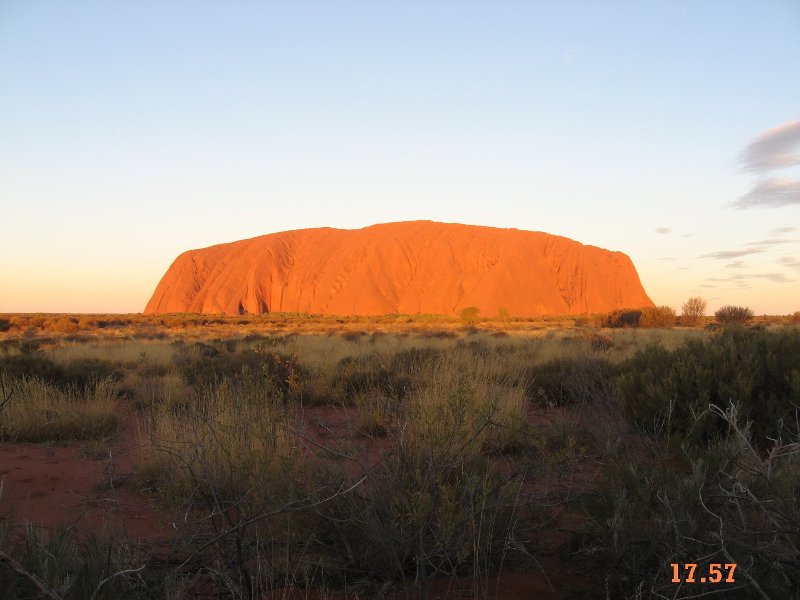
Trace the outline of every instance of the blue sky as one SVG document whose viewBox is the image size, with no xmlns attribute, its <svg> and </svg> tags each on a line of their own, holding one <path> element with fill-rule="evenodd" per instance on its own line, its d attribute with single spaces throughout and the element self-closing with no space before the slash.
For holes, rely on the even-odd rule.
<svg viewBox="0 0 800 600">
<path fill-rule="evenodd" d="M 545 231 L 630 254 L 653 301 L 678 308 L 688 296 L 703 295 L 712 308 L 728 303 L 749 305 L 758 313 L 784 314 L 800 308 L 800 183 L 800 8 L 796 0 L 664 2 L 81 2 L 6 0 L 0 2 L 0 213 L 5 226 L 0 241 L 0 311 L 140 312 L 163 273 L 180 251 L 287 229 L 320 226 L 354 228 L 387 221 L 425 219 Z"/>
</svg>

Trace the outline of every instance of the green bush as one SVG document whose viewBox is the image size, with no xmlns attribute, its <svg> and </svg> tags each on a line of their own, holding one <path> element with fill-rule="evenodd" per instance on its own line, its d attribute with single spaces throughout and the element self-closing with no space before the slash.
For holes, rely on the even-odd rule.
<svg viewBox="0 0 800 600">
<path fill-rule="evenodd" d="M 605 597 L 632 600 L 642 598 L 694 598 L 715 594 L 745 599 L 796 598 L 800 580 L 800 562 L 796 559 L 800 537 L 800 480 L 797 476 L 796 444 L 800 441 L 797 431 L 787 431 L 785 441 L 775 440 L 764 453 L 755 449 L 749 427 L 740 421 L 736 408 L 730 406 L 727 411 L 715 409 L 715 413 L 726 425 L 726 436 L 702 451 L 672 457 L 668 465 L 660 456 L 664 449 L 653 445 L 653 454 L 639 447 L 625 451 L 608 464 L 604 489 L 589 493 L 582 502 L 590 523 L 581 540 L 582 571 L 590 586 L 605 588 Z M 736 563 L 735 582 L 724 595 L 720 586 L 700 579 L 712 563 Z M 697 582 L 683 587 L 672 583 L 672 564 L 697 563 Z M 771 429 L 781 428 L 776 420 Z"/>
<path fill-rule="evenodd" d="M 565 406 L 597 403 L 610 400 L 613 393 L 612 367 L 607 360 L 589 357 L 564 357 L 528 368 L 526 372 L 528 398 L 534 402 Z"/>
<path fill-rule="evenodd" d="M 322 517 L 318 532 L 320 542 L 328 548 L 347 548 L 347 553 L 339 553 L 338 571 L 356 579 L 400 582 L 413 578 L 426 594 L 429 580 L 434 577 L 468 575 L 478 578 L 485 576 L 513 558 L 514 544 L 518 538 L 520 480 L 503 474 L 486 459 L 478 456 L 459 460 L 442 448 L 431 454 L 424 454 L 402 447 L 380 466 L 362 486 L 320 510 Z"/>
<path fill-rule="evenodd" d="M 780 435 L 775 423 L 790 414 L 800 399 L 800 332 L 789 330 L 775 332 L 731 329 L 705 339 L 689 339 L 673 351 L 658 345 L 649 345 L 621 365 L 616 385 L 624 411 L 636 423 L 648 431 L 676 435 L 694 442 L 704 442 L 723 432 L 725 424 L 708 412 L 709 404 L 726 405 L 731 401 L 742 403 L 742 416 L 753 422 L 753 432 L 758 440 Z"/>
<path fill-rule="evenodd" d="M 356 397 L 363 394 L 378 392 L 387 396 L 402 398 L 410 388 L 412 383 L 408 370 L 404 369 L 397 359 L 391 360 L 382 355 L 374 354 L 366 354 L 358 357 L 348 356 L 339 361 L 331 378 L 331 385 L 334 394 L 339 401 L 350 402 Z"/>
</svg>

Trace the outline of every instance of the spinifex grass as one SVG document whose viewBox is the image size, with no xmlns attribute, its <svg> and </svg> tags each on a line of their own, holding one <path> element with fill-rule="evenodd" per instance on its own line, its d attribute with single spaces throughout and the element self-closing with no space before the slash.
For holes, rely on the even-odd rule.
<svg viewBox="0 0 800 600">
<path fill-rule="evenodd" d="M 498 361 L 455 355 L 446 355 L 429 361 L 421 366 L 417 378 L 420 382 L 405 404 L 405 421 L 402 434 L 410 446 L 420 448 L 431 446 L 439 448 L 445 446 L 471 452 L 512 452 L 521 448 L 525 443 L 527 423 L 525 388 L 523 382 L 506 381 Z"/>
<path fill-rule="evenodd" d="M 146 442 L 139 459 L 138 474 L 142 483 L 169 501 L 182 504 L 195 493 L 212 494 L 232 502 L 246 497 L 254 501 L 262 501 L 265 494 L 279 492 L 279 481 L 286 481 L 298 456 L 288 430 L 288 410 L 278 389 L 262 378 L 248 375 L 237 382 L 223 381 L 191 393 L 184 401 L 152 405 L 140 437 Z"/>
<path fill-rule="evenodd" d="M 117 384 L 111 378 L 103 378 L 83 388 L 71 387 L 66 389 L 45 383 L 29 376 L 7 382 L 8 397 L 0 412 L 0 440 L 14 442 L 35 442 L 98 439 L 110 436 L 116 432 L 120 424 L 120 416 L 116 410 Z"/>
</svg>

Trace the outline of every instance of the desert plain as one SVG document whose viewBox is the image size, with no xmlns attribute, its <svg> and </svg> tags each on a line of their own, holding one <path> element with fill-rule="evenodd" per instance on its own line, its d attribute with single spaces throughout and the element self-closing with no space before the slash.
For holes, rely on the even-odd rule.
<svg viewBox="0 0 800 600">
<path fill-rule="evenodd" d="M 516 317 L 507 311 L 489 315 L 471 306 L 454 315 L 162 314 L 136 315 L 0 314 L 0 482 L 0 596 L 8 597 L 76 598 L 680 598 L 725 592 L 736 598 L 793 598 L 798 592 L 798 402 L 800 389 L 800 317 L 690 317 L 656 307 L 553 317 Z M 710 565 L 737 564 L 730 582 L 709 581 Z M 672 565 L 697 564 L 696 582 L 676 582 Z"/>
</svg>

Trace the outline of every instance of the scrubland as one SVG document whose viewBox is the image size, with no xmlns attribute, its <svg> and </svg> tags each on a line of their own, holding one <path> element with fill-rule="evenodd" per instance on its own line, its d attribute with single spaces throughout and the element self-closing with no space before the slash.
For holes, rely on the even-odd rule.
<svg viewBox="0 0 800 600">
<path fill-rule="evenodd" d="M 256 317 L 57 315 L 1 315 L 0 444 L 77 445 L 89 462 L 123 449 L 130 455 L 130 472 L 123 478 L 109 469 L 105 489 L 125 488 L 171 521 L 164 540 L 136 539 L 122 531 L 101 532 L 11 517 L 21 508 L 0 500 L 0 597 L 5 598 L 685 598 L 798 598 L 800 584 L 800 327 L 789 318 L 755 319 L 750 324 L 675 326 L 675 314 L 656 310 L 632 321 L 624 314 L 548 320 L 474 319 L 393 316 L 310 319 L 297 314 Z M 736 565 L 732 582 L 700 581 L 715 564 Z M 686 581 L 685 564 L 697 564 L 695 582 Z M 4 485 L 23 485 L 11 473 Z"/>
</svg>

